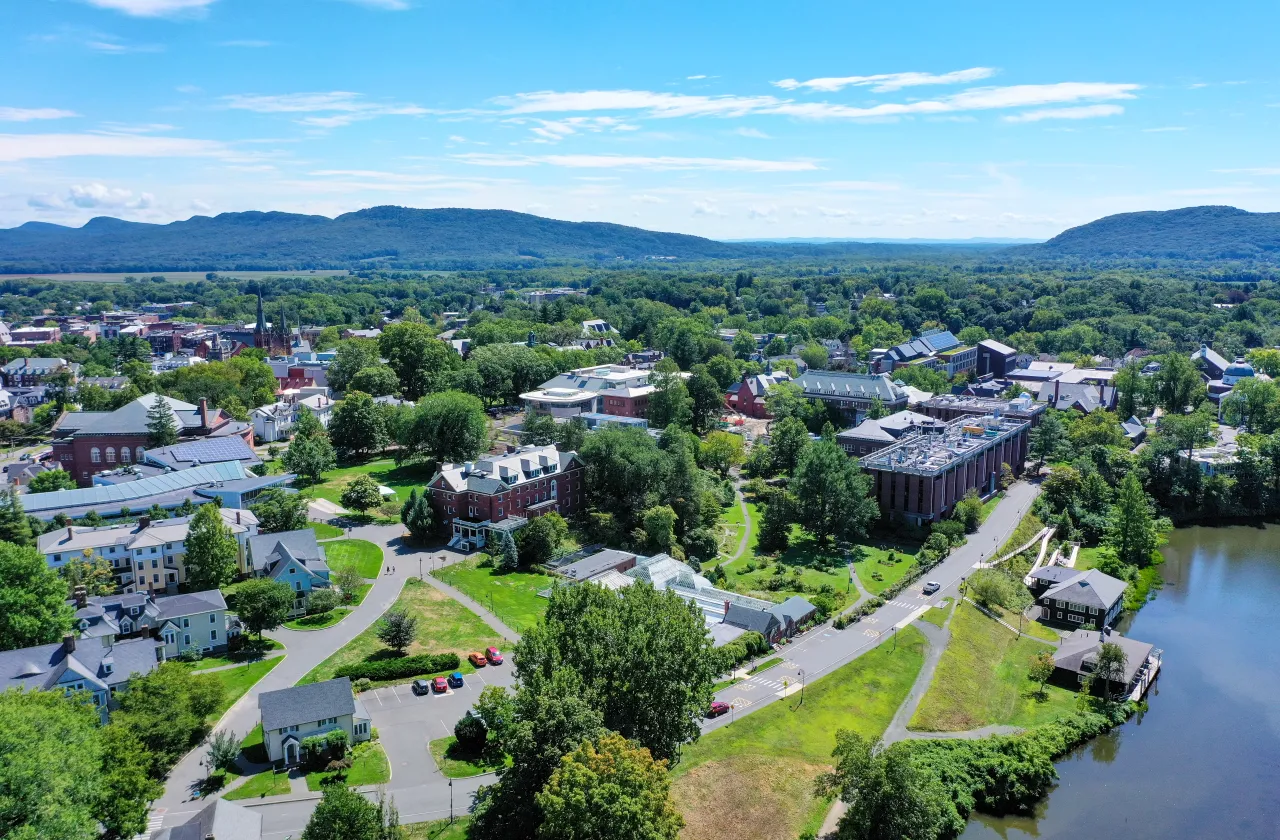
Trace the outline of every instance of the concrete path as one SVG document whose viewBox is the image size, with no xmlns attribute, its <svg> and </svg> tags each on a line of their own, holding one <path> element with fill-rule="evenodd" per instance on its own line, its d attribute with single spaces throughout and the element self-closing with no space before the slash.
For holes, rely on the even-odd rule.
<svg viewBox="0 0 1280 840">
<path fill-rule="evenodd" d="M 926 636 L 928 647 L 923 665 L 907 696 L 899 707 L 882 737 L 885 745 L 910 737 L 907 727 L 932 683 L 936 669 L 950 639 L 949 626 L 954 614 L 954 609 L 940 629 L 927 622 L 919 621 L 912 625 Z"/>
</svg>

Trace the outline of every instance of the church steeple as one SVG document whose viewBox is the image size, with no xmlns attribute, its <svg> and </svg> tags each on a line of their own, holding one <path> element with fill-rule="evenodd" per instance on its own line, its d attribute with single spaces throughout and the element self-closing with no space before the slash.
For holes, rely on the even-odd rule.
<svg viewBox="0 0 1280 840">
<path fill-rule="evenodd" d="M 257 315 L 255 332 L 262 334 L 266 332 L 266 327 L 263 306 L 263 300 L 260 288 L 257 294 Z"/>
</svg>

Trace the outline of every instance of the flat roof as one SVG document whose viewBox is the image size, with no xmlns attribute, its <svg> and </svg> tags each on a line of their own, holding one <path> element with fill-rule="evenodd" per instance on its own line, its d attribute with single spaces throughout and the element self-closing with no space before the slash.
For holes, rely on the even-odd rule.
<svg viewBox="0 0 1280 840">
<path fill-rule="evenodd" d="M 985 451 L 1028 427 L 1029 421 L 1006 417 L 962 417 L 947 423 L 941 433 L 923 434 L 918 432 L 907 435 L 898 442 L 861 459 L 862 468 L 922 475 L 936 475 Z"/>
</svg>

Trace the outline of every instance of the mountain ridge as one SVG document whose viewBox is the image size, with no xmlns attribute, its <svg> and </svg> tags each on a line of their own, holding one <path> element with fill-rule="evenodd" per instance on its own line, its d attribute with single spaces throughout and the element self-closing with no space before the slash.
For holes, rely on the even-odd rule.
<svg viewBox="0 0 1280 840">
<path fill-rule="evenodd" d="M 1143 211 L 1111 215 L 1067 230 L 1041 244 L 1010 248 L 1008 253 L 1044 257 L 1133 258 L 1161 258 L 1207 260 L 1232 259 L 1280 260 L 1280 212 L 1256 213 L 1224 205 L 1207 205 L 1163 211 Z"/>
</svg>

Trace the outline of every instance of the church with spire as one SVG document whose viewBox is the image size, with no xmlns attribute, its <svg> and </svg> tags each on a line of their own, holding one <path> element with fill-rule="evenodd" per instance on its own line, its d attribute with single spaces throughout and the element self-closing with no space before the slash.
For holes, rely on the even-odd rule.
<svg viewBox="0 0 1280 840">
<path fill-rule="evenodd" d="M 254 347 L 265 351 L 268 356 L 289 356 L 292 351 L 292 339 L 289 331 L 283 302 L 281 302 L 279 321 L 269 327 L 265 321 L 262 295 L 260 290 L 257 296 L 257 317 L 253 336 Z"/>
</svg>

